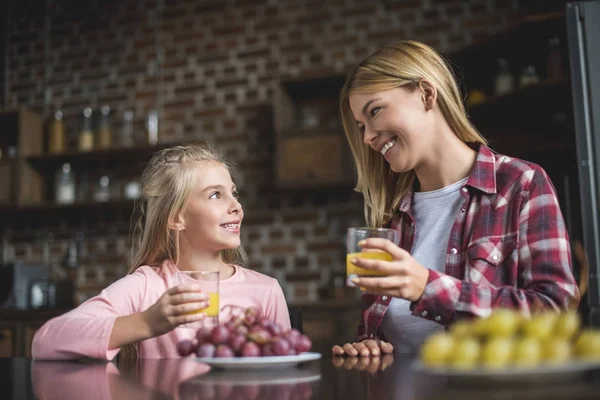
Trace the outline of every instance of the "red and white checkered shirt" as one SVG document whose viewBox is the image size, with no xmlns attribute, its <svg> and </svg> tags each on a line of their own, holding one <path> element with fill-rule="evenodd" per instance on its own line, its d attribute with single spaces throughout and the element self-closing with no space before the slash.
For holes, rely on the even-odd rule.
<svg viewBox="0 0 600 400">
<path fill-rule="evenodd" d="M 540 166 L 521 160 L 493 153 L 486 145 L 480 145 L 475 163 L 461 194 L 464 199 L 460 212 L 452 227 L 446 250 L 445 274 L 429 268 L 429 278 L 422 297 L 411 305 L 412 314 L 435 321 L 445 326 L 458 319 L 489 316 L 494 308 L 502 307 L 516 309 L 527 315 L 538 308 L 563 309 L 578 305 L 580 295 L 572 270 L 569 240 L 554 187 L 544 170 Z M 390 303 L 391 297 L 365 294 L 362 299 L 364 305 L 357 340 L 376 337 L 386 339 L 380 325 Z M 401 201 L 399 208 L 388 225 L 400 231 L 400 247 L 411 252 L 417 227 L 411 214 L 412 192 L 408 192 Z"/>
</svg>

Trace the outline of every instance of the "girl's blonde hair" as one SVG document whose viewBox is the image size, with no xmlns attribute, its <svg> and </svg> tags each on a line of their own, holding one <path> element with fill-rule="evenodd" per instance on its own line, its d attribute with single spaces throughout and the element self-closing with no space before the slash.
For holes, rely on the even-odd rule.
<svg viewBox="0 0 600 400">
<path fill-rule="evenodd" d="M 422 80 L 428 80 L 437 90 L 437 104 L 451 129 L 464 143 L 487 143 L 468 119 L 461 97 L 460 91 L 450 68 L 442 56 L 429 46 L 415 41 L 401 40 L 386 45 L 365 59 L 355 67 L 340 93 L 340 108 L 343 126 L 357 167 L 358 179 L 355 190 L 363 194 L 365 201 L 365 216 L 369 226 L 380 227 L 392 216 L 400 201 L 413 185 L 415 178 L 414 171 L 399 173 L 393 172 L 382 156 L 364 144 L 349 103 L 349 96 L 354 93 L 370 93 L 404 87 L 414 91 L 419 87 Z"/>
<path fill-rule="evenodd" d="M 171 260 L 178 266 L 179 254 L 180 231 L 169 227 L 176 221 L 184 209 L 194 185 L 197 174 L 201 173 L 203 164 L 209 162 L 222 164 L 231 172 L 231 168 L 216 150 L 208 144 L 198 145 L 175 146 L 161 150 L 155 153 L 145 168 L 141 176 L 143 195 L 143 199 L 138 206 L 138 222 L 133 232 L 133 239 L 135 255 L 128 273 L 132 273 L 142 265 L 159 266 L 166 260 Z M 221 250 L 221 256 L 224 263 L 246 265 L 247 257 L 243 247 Z M 135 352 L 134 345 L 128 345 L 123 348 L 121 357 L 126 358 L 135 358 Z"/>
</svg>

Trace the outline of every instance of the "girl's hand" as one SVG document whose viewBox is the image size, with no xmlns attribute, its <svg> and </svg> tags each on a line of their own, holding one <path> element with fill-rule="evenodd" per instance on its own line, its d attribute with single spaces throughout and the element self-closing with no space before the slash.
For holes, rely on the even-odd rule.
<svg viewBox="0 0 600 400">
<path fill-rule="evenodd" d="M 142 317 L 147 325 L 151 337 L 159 336 L 172 330 L 182 324 L 200 321 L 205 317 L 205 313 L 201 312 L 194 312 L 208 307 L 208 296 L 202 292 L 198 286 L 184 284 L 170 288 L 150 307 L 142 313 Z"/>
<path fill-rule="evenodd" d="M 379 340 L 368 339 L 360 342 L 347 343 L 342 346 L 337 345 L 332 348 L 332 352 L 334 356 L 340 356 L 345 355 L 353 357 L 360 356 L 367 357 L 369 356 L 378 357 L 383 354 L 393 354 L 393 346 L 389 343 Z"/>
<path fill-rule="evenodd" d="M 360 242 L 363 251 L 374 250 L 379 250 L 384 251 L 392 256 L 392 261 L 376 260 L 357 258 L 351 263 L 363 268 L 380 272 L 387 276 L 377 277 L 359 277 L 352 281 L 363 290 L 369 293 L 380 295 L 384 295 L 402 298 L 413 302 L 419 300 L 423 293 L 429 277 L 429 270 L 418 263 L 408 252 L 394 244 L 387 239 L 379 238 L 370 238 Z"/>
</svg>

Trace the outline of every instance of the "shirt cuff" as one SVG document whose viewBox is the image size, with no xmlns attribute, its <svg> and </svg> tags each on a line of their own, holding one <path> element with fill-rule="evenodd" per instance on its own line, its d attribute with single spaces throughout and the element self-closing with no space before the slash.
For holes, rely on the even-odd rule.
<svg viewBox="0 0 600 400">
<path fill-rule="evenodd" d="M 450 295 L 452 291 L 445 287 L 444 281 L 450 277 L 437 271 L 430 269 L 428 280 L 421 298 L 415 302 L 411 303 L 410 307 L 412 315 L 421 317 L 438 323 L 445 326 L 450 324 L 454 318 L 454 302 Z M 451 278 L 454 282 L 456 279 Z"/>
</svg>

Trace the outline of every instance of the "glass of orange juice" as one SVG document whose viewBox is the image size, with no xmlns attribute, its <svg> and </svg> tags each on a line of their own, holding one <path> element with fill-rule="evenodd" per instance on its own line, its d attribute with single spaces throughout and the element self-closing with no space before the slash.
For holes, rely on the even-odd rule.
<svg viewBox="0 0 600 400">
<path fill-rule="evenodd" d="M 375 259 L 379 260 L 392 261 L 392 256 L 385 252 L 377 250 L 363 251 L 358 244 L 360 241 L 369 238 L 384 238 L 389 240 L 398 245 L 399 237 L 399 233 L 396 229 L 359 227 L 357 228 L 349 228 L 347 234 L 347 255 L 346 260 L 347 282 L 347 286 L 353 287 L 357 286 L 351 280 L 357 277 L 362 277 L 385 276 L 382 273 L 375 271 L 362 268 L 351 263 L 351 259 L 358 258 Z"/>
<path fill-rule="evenodd" d="M 220 274 L 218 270 L 212 271 L 177 271 L 173 280 L 173 285 L 188 284 L 197 284 L 201 289 L 209 298 L 209 304 L 207 308 L 200 309 L 189 312 L 191 313 L 198 313 L 202 312 L 206 314 L 206 317 L 203 321 L 181 325 L 181 327 L 198 329 L 202 327 L 218 325 L 219 311 L 219 286 Z"/>
</svg>

